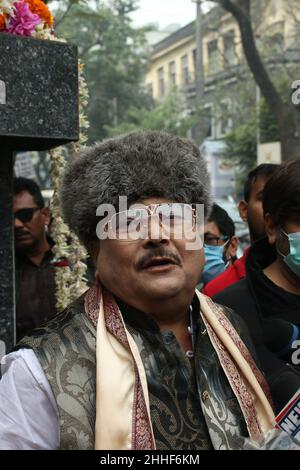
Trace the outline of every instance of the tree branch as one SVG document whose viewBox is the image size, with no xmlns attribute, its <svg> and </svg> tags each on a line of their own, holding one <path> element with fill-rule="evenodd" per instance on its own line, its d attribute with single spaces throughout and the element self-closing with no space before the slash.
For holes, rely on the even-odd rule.
<svg viewBox="0 0 300 470">
<path fill-rule="evenodd" d="M 216 3 L 219 3 L 223 8 L 224 9 L 232 14 L 236 19 L 241 18 L 246 15 L 250 12 L 250 0 L 216 0 Z"/>
<path fill-rule="evenodd" d="M 250 4 L 250 0 L 216 0 L 224 9 L 232 14 L 238 23 L 240 30 L 244 52 L 250 69 L 258 86 L 259 86 L 263 95 L 266 99 L 270 106 L 271 110 L 275 113 L 277 117 L 281 117 L 283 102 L 273 83 L 270 78 L 257 49 L 251 21 Z"/>
<path fill-rule="evenodd" d="M 68 14 L 71 9 L 73 5 L 72 1 L 71 3 L 70 1 L 66 10 L 58 20 L 56 21 L 55 25 L 56 29 L 58 25 L 62 23 L 62 22 Z"/>
</svg>

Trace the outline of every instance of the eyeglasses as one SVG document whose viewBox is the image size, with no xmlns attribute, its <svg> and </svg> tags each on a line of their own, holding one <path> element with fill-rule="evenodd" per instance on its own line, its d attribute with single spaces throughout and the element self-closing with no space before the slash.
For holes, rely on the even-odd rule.
<svg viewBox="0 0 300 470">
<path fill-rule="evenodd" d="M 204 236 L 204 243 L 207 245 L 214 246 L 218 246 L 220 242 L 221 241 L 225 241 L 223 242 L 229 241 L 229 237 L 227 236 L 219 236 L 221 237 L 210 235 L 212 234 L 205 233 Z"/>
<path fill-rule="evenodd" d="M 109 232 L 109 237 L 122 240 L 127 240 L 128 238 L 132 240 L 144 238 L 148 232 L 149 223 L 149 219 L 154 217 L 158 218 L 160 224 L 169 235 L 182 234 L 193 229 L 196 223 L 196 210 L 187 204 L 171 203 L 169 204 L 152 204 L 148 206 L 134 206 L 126 211 L 119 212 L 113 215 L 109 221 L 103 228 L 104 232 Z"/>
<path fill-rule="evenodd" d="M 14 213 L 14 218 L 16 218 L 22 222 L 23 223 L 27 223 L 31 221 L 34 213 L 41 209 L 38 207 L 34 207 L 36 208 L 24 208 L 19 210 Z"/>
</svg>

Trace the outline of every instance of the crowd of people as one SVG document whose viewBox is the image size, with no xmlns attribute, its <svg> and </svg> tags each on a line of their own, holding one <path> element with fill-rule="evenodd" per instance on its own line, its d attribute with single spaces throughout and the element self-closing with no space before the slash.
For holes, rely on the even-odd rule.
<svg viewBox="0 0 300 470">
<path fill-rule="evenodd" d="M 245 182 L 243 200 L 239 202 L 240 217 L 248 224 L 251 244 L 238 259 L 238 240 L 233 222 L 224 209 L 212 203 L 206 164 L 197 146 L 190 141 L 161 132 L 137 132 L 107 140 L 86 149 L 68 163 L 61 190 L 62 210 L 66 221 L 87 249 L 94 265 L 88 290 L 62 312 L 56 312 L 54 272 L 56 265 L 50 226 L 51 217 L 36 183 L 23 178 L 15 178 L 13 207 L 15 228 L 17 346 L 2 361 L 0 387 L 0 449 L 103 449 L 116 450 L 293 449 L 300 448 L 300 441 L 277 429 L 275 417 L 300 389 L 300 361 L 294 346 L 300 338 L 300 160 L 292 160 L 280 165 L 263 164 L 250 172 Z M 99 241 L 97 209 L 101 205 L 115 209 L 108 218 L 103 217 Z M 118 213 L 119 196 L 126 196 L 128 208 Z M 198 218 L 197 205 L 203 205 L 205 221 Z M 196 250 L 189 242 L 199 239 L 203 242 Z"/>
</svg>

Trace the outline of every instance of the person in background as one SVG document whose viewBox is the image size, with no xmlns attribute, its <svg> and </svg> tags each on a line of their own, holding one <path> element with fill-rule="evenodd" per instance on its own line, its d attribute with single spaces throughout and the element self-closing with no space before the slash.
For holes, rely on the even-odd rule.
<svg viewBox="0 0 300 470">
<path fill-rule="evenodd" d="M 54 256 L 52 249 L 54 244 L 47 232 L 50 221 L 50 213 L 48 207 L 45 207 L 44 200 L 39 187 L 35 181 L 22 177 L 14 179 L 14 192 L 13 203 L 15 250 L 16 296 L 16 331 L 18 340 L 45 321 L 54 316 L 56 312 L 55 281 L 55 274 L 53 262 Z"/>
<path fill-rule="evenodd" d="M 213 204 L 212 209 L 204 228 L 204 243 L 205 263 L 203 273 L 201 279 L 202 283 L 206 284 L 220 274 L 225 271 L 225 269 L 235 261 L 238 247 L 238 240 L 235 234 L 235 228 L 234 223 L 226 211 L 217 204 Z"/>
<path fill-rule="evenodd" d="M 246 266 L 246 278 L 231 286 L 213 297 L 216 302 L 234 309 L 246 322 L 256 346 L 262 342 L 273 355 L 278 359 L 293 366 L 289 375 L 292 381 L 292 372 L 300 367 L 300 354 L 296 347 L 300 345 L 300 233 L 300 159 L 292 160 L 280 165 L 268 180 L 263 191 L 263 208 L 266 236 L 257 240 L 251 247 L 247 257 Z M 288 381 L 284 385 L 288 391 Z M 268 364 L 264 370 L 267 374 Z"/>
<path fill-rule="evenodd" d="M 13 201 L 14 221 L 15 249 L 16 295 L 16 331 L 17 341 L 37 327 L 51 318 L 57 313 L 56 302 L 55 270 L 69 265 L 68 259 L 56 260 L 53 252 L 54 242 L 51 237 L 51 224 L 52 220 L 49 208 L 45 206 L 44 200 L 39 187 L 35 181 L 21 177 L 14 179 L 14 197 Z M 85 277 L 88 285 L 92 285 L 95 281 L 95 269 L 91 258 L 87 257 L 84 261 L 87 266 Z"/>
<path fill-rule="evenodd" d="M 262 200 L 263 189 L 268 179 L 275 171 L 279 166 L 275 164 L 261 164 L 249 173 L 244 185 L 244 199 L 238 204 L 239 212 L 242 220 L 248 224 L 251 243 L 253 243 L 265 234 Z M 212 297 L 226 288 L 242 279 L 246 277 L 246 260 L 249 248 L 244 251 L 243 256 L 230 265 L 227 269 L 204 286 L 203 293 Z"/>
</svg>

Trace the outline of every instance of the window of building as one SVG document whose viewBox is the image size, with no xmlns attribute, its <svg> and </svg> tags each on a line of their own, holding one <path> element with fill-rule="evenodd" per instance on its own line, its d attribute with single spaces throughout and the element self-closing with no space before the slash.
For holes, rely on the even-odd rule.
<svg viewBox="0 0 300 470">
<path fill-rule="evenodd" d="M 210 41 L 207 45 L 208 51 L 208 72 L 209 74 L 213 74 L 217 73 L 220 69 L 220 62 L 219 58 L 218 41 L 216 40 L 212 40 L 214 41 Z"/>
<path fill-rule="evenodd" d="M 231 32 L 226 33 L 223 38 L 224 48 L 224 66 L 226 67 L 230 67 L 234 65 L 235 65 L 236 61 L 235 46 L 235 36 L 234 31 L 229 31 Z"/>
<path fill-rule="evenodd" d="M 169 78 L 170 86 L 172 87 L 176 86 L 176 66 L 175 61 L 173 61 L 169 63 Z"/>
<path fill-rule="evenodd" d="M 192 52 L 193 56 L 193 63 L 194 71 L 194 75 L 196 78 L 197 68 L 197 51 L 195 48 Z"/>
<path fill-rule="evenodd" d="M 153 97 L 153 84 L 150 82 L 146 84 L 146 88 L 149 95 Z"/>
<path fill-rule="evenodd" d="M 158 81 L 159 97 L 162 98 L 164 97 L 165 93 L 165 87 L 164 72 L 164 68 L 162 67 L 161 66 L 158 70 Z"/>
<path fill-rule="evenodd" d="M 210 139 L 216 138 L 215 137 L 215 121 L 213 115 L 213 105 L 211 104 L 206 104 L 204 107 L 205 112 L 204 113 L 205 133 L 205 138 Z"/>
<path fill-rule="evenodd" d="M 232 100 L 228 99 L 227 100 L 223 100 L 220 104 L 220 116 L 218 120 L 217 131 L 217 136 L 218 138 L 222 137 L 228 133 L 232 130 L 232 108 L 231 101 Z"/>
<path fill-rule="evenodd" d="M 270 55 L 274 54 L 279 55 L 283 53 L 284 51 L 284 37 L 282 33 L 278 32 L 273 34 L 266 38 L 265 42 L 266 42 L 268 53 Z"/>
<path fill-rule="evenodd" d="M 181 59 L 182 79 L 182 83 L 186 85 L 187 84 L 189 83 L 189 73 L 188 60 L 188 56 L 186 53 Z"/>
</svg>

